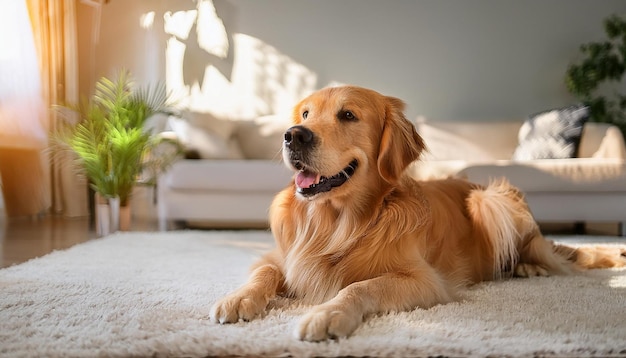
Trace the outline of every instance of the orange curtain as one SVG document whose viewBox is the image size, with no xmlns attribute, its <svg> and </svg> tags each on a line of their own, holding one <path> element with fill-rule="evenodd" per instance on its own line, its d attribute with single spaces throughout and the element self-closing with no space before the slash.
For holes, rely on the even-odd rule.
<svg viewBox="0 0 626 358">
<path fill-rule="evenodd" d="M 78 103 L 79 98 L 77 38 L 76 0 L 26 0 L 28 7 L 35 44 L 38 56 L 44 102 L 47 109 L 46 116 L 48 126 L 52 134 L 58 127 L 61 119 L 55 110 L 50 110 L 53 105 L 73 103 Z M 83 216 L 89 214 L 87 182 L 83 176 L 78 174 L 74 161 L 73 153 L 55 146 L 50 146 L 46 152 L 48 165 L 44 168 L 46 180 L 46 192 L 51 203 L 51 209 L 53 213 L 69 216 Z"/>
</svg>

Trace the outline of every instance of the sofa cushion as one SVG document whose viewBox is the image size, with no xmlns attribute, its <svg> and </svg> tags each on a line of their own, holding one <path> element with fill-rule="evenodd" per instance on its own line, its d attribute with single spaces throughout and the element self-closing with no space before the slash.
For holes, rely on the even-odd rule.
<svg viewBox="0 0 626 358">
<path fill-rule="evenodd" d="M 584 124 L 587 120 L 589 115 L 589 110 L 587 106 L 580 104 L 571 106 L 547 111 L 532 115 L 524 123 L 520 129 L 518 138 L 519 144 L 514 153 L 512 159 L 517 160 L 550 159 L 557 159 L 572 158 L 576 156 Z"/>
<path fill-rule="evenodd" d="M 432 121 L 419 117 L 416 124 L 416 130 L 424 140 L 428 151 L 423 155 L 423 160 L 464 160 L 470 162 L 483 162 L 501 159 L 510 159 L 517 145 L 518 132 L 522 121 L 502 121 L 498 122 L 486 121 Z"/>
<path fill-rule="evenodd" d="M 622 192 L 626 190 L 626 165 L 622 159 L 570 158 L 564 159 L 517 161 L 498 161 L 489 164 L 469 165 L 458 173 L 457 176 L 481 184 L 487 184 L 494 179 L 505 177 L 524 192 Z"/>
<path fill-rule="evenodd" d="M 160 184 L 175 190 L 183 190 L 251 192 L 259 192 L 272 191 L 277 192 L 286 187 L 293 175 L 291 171 L 287 169 L 283 163 L 279 161 L 257 160 L 246 160 L 181 160 L 175 163 L 164 175 Z"/>
<path fill-rule="evenodd" d="M 244 156 L 234 135 L 237 126 L 237 122 L 232 120 L 218 118 L 208 113 L 184 112 L 181 118 L 170 116 L 169 121 L 169 126 L 183 145 L 187 151 L 193 152 L 197 153 L 200 159 L 242 159 Z"/>
<path fill-rule="evenodd" d="M 466 168 L 469 164 L 469 162 L 465 160 L 419 160 L 413 162 L 407 169 L 407 174 L 417 180 L 432 180 L 455 177 L 458 172 Z"/>
<path fill-rule="evenodd" d="M 263 159 L 276 160 L 281 158 L 281 150 L 284 137 L 284 132 L 292 125 L 288 115 L 270 115 L 260 117 L 254 120 L 246 121 L 239 121 L 235 133 L 239 145 L 245 158 L 250 159 Z"/>
</svg>

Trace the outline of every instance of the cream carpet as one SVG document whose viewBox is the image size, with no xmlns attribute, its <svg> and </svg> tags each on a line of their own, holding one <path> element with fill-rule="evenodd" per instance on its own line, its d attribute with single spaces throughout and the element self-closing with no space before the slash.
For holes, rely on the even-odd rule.
<svg viewBox="0 0 626 358">
<path fill-rule="evenodd" d="M 300 342 L 291 334 L 305 307 L 284 299 L 277 301 L 266 317 L 249 322 L 221 326 L 208 321 L 209 307 L 218 298 L 244 282 L 249 264 L 262 252 L 273 246 L 270 234 L 262 231 L 180 231 L 165 233 L 121 233 L 95 240 L 16 266 L 0 270 L 0 357 L 31 357 L 154 356 L 195 357 L 228 355 L 245 356 L 576 356 L 626 356 L 626 270 L 596 270 L 580 276 L 520 279 L 480 284 L 467 290 L 462 301 L 429 309 L 371 317 L 348 339 L 318 343 Z M 595 238 L 579 237 L 578 243 L 588 242 Z M 600 237 L 595 242 L 603 242 L 609 239 Z"/>
</svg>

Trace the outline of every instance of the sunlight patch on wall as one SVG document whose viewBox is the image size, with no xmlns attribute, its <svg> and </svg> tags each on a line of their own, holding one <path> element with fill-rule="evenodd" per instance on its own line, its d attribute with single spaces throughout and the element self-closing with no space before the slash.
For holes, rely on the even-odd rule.
<svg viewBox="0 0 626 358">
<path fill-rule="evenodd" d="M 212 1 L 200 1 L 198 4 L 197 33 L 198 43 L 200 47 L 209 53 L 223 59 L 227 57 L 229 46 L 228 37 L 223 22 L 218 16 Z"/>
<path fill-rule="evenodd" d="M 208 0 L 198 1 L 197 10 L 178 11 L 174 13 L 170 12 L 166 12 L 164 16 L 165 23 L 164 28 L 166 33 L 181 39 L 185 40 L 189 39 L 193 26 L 196 25 L 196 36 L 199 47 L 203 49 L 207 52 L 220 58 L 227 58 L 229 46 L 228 37 L 223 22 L 218 16 L 212 1 Z"/>
<path fill-rule="evenodd" d="M 317 83 L 317 74 L 282 53 L 275 48 L 254 37 L 242 34 L 234 34 L 234 40 L 235 60 L 233 69 L 232 82 L 236 88 L 237 94 L 243 94 L 240 115 L 245 117 L 289 111 L 300 99 L 314 91 Z"/>
<path fill-rule="evenodd" d="M 197 17 L 197 10 L 190 10 L 188 11 L 179 11 L 174 13 L 168 12 L 164 13 L 164 29 L 166 33 L 181 39 L 187 40 Z"/>
<path fill-rule="evenodd" d="M 189 98 L 189 108 L 199 112 L 209 112 L 224 118 L 232 117 L 236 113 L 237 101 L 237 93 L 234 87 L 226 77 L 218 70 L 213 66 L 207 66 L 202 84 L 194 83 L 191 87 Z"/>
<path fill-rule="evenodd" d="M 166 55 L 166 82 L 168 89 L 178 97 L 182 106 L 194 111 L 207 112 L 224 117 L 239 119 L 248 119 L 267 114 L 280 113 L 290 110 L 297 101 L 314 90 L 317 83 L 317 74 L 283 54 L 275 48 L 254 37 L 237 33 L 231 34 L 233 43 L 229 43 L 228 33 L 211 0 L 198 1 L 196 9 L 190 10 L 164 13 L 164 30 L 171 37 L 167 40 Z M 222 73 L 215 62 L 232 63 L 232 73 Z"/>
<path fill-rule="evenodd" d="M 164 30 L 170 37 L 167 42 L 166 53 L 166 84 L 168 88 L 180 101 L 181 106 L 197 111 L 210 112 L 218 115 L 228 113 L 232 106 L 229 102 L 230 94 L 230 82 L 209 63 L 205 65 L 203 79 L 197 78 L 191 83 L 186 83 L 184 73 L 185 56 L 198 56 L 202 57 L 202 53 L 194 54 L 190 48 L 198 48 L 220 58 L 226 57 L 229 48 L 228 37 L 222 21 L 217 16 L 212 1 L 199 1 L 196 10 L 166 12 L 164 16 Z M 186 44 L 187 40 L 197 42 L 194 47 Z M 196 36 L 190 36 L 195 25 Z"/>
</svg>

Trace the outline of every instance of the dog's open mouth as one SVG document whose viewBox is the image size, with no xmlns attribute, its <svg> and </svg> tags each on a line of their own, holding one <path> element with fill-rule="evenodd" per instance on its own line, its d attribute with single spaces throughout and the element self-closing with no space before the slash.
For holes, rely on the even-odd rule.
<svg viewBox="0 0 626 358">
<path fill-rule="evenodd" d="M 355 159 L 348 164 L 342 171 L 330 177 L 321 176 L 321 175 L 310 171 L 305 167 L 301 165 L 298 166 L 299 171 L 296 176 L 295 181 L 298 193 L 306 197 L 314 196 L 314 195 L 332 190 L 333 188 L 338 187 L 345 183 L 355 172 L 359 162 Z"/>
</svg>

